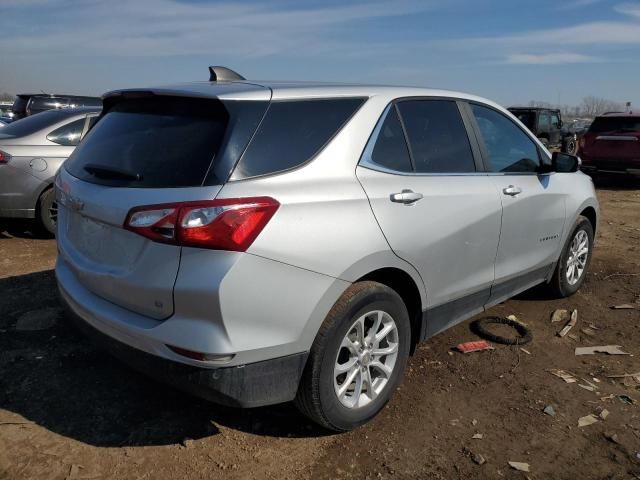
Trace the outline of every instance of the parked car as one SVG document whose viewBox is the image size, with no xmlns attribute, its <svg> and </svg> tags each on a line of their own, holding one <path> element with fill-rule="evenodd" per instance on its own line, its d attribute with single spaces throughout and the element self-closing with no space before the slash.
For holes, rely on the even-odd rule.
<svg viewBox="0 0 640 480">
<path fill-rule="evenodd" d="M 576 153 L 577 137 L 575 134 L 566 132 L 563 128 L 563 123 L 560 110 L 556 109 L 527 107 L 510 107 L 509 111 L 515 115 L 532 133 L 538 137 L 545 147 L 557 149 L 572 155 Z"/>
<path fill-rule="evenodd" d="M 13 111 L 11 110 L 13 103 L 14 102 L 9 102 L 3 101 L 1 102 L 0 103 L 0 118 L 5 117 L 12 118 L 13 116 Z"/>
<path fill-rule="evenodd" d="M 582 170 L 591 174 L 604 173 L 624 173 L 640 176 L 640 115 L 629 113 L 616 113 L 596 117 L 591 125 L 580 141 L 579 148 L 579 154 L 582 160 Z"/>
<path fill-rule="evenodd" d="M 578 158 L 557 152 L 553 155 L 507 111 L 489 100 L 461 93 L 421 88 L 249 82 L 238 75 L 212 68 L 214 81 L 106 93 L 103 116 L 61 169 L 56 181 L 59 209 L 57 279 L 61 295 L 78 325 L 121 359 L 157 378 L 224 405 L 252 407 L 294 400 L 304 414 L 330 430 L 345 431 L 369 421 L 383 408 L 400 382 L 410 353 L 424 340 L 520 292 L 543 282 L 558 296 L 571 296 L 582 284 L 591 256 L 598 209 L 592 181 L 578 171 Z"/>
<path fill-rule="evenodd" d="M 53 185 L 54 177 L 63 161 L 69 156 L 90 126 L 98 117 L 100 110 L 95 108 L 54 110 L 13 122 L 0 130 L 0 217 L 34 219 L 37 230 L 43 233 L 54 234 L 57 214 Z"/>
<path fill-rule="evenodd" d="M 19 119 L 31 115 L 53 109 L 72 108 L 89 107 L 98 108 L 102 108 L 102 102 L 100 98 L 96 97 L 50 94 L 36 94 L 30 93 L 28 94 L 18 94 L 13 105 L 12 109 L 15 119 Z"/>
<path fill-rule="evenodd" d="M 572 155 L 576 155 L 578 151 L 578 146 L 581 138 L 586 132 L 591 124 L 592 120 L 585 120 L 577 119 L 572 121 L 569 125 L 565 125 L 563 128 L 564 144 L 563 151 Z"/>
</svg>

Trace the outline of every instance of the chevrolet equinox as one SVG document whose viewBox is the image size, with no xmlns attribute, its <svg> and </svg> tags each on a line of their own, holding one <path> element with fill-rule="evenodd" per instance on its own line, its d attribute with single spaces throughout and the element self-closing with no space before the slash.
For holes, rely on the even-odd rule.
<svg viewBox="0 0 640 480">
<path fill-rule="evenodd" d="M 484 98 L 443 90 L 380 86 L 252 82 L 225 68 L 211 67 L 210 81 L 155 88 L 117 90 L 104 95 L 104 112 L 59 172 L 55 185 L 59 208 L 57 278 L 61 295 L 75 321 L 119 358 L 150 375 L 212 401 L 232 406 L 251 407 L 293 401 L 304 414 L 328 429 L 345 432 L 367 422 L 382 409 L 401 380 L 409 356 L 416 344 L 541 282 L 557 296 L 572 296 L 583 283 L 592 253 L 598 206 L 591 179 L 578 171 L 579 159 L 566 154 L 553 155 L 507 110 Z"/>
</svg>

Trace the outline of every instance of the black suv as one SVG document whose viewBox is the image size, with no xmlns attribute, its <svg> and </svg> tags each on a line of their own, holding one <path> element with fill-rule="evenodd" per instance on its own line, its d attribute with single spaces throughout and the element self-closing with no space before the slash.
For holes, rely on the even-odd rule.
<svg viewBox="0 0 640 480">
<path fill-rule="evenodd" d="M 560 111 L 556 109 L 541 108 L 533 107 L 512 107 L 507 109 L 516 116 L 530 131 L 536 135 L 547 148 L 557 148 L 570 154 L 574 154 L 576 150 L 576 140 L 574 135 L 567 134 L 562 128 L 563 124 Z"/>
<path fill-rule="evenodd" d="M 15 100 L 12 108 L 15 120 L 37 113 L 53 109 L 83 107 L 102 107 L 102 100 L 98 97 L 93 97 L 69 95 L 47 94 L 18 94 Z"/>
</svg>

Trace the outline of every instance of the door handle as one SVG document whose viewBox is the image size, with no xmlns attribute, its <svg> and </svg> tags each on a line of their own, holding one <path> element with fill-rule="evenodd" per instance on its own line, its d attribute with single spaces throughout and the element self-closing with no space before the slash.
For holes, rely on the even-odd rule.
<svg viewBox="0 0 640 480">
<path fill-rule="evenodd" d="M 515 196 L 521 193 L 522 193 L 522 189 L 520 187 L 512 185 L 509 185 L 509 186 L 503 189 L 503 194 L 511 196 Z"/>
<path fill-rule="evenodd" d="M 411 205 L 424 197 L 421 193 L 416 193 L 409 189 L 403 189 L 401 193 L 395 193 L 390 195 L 390 201 L 397 203 L 402 203 L 406 205 Z"/>
</svg>

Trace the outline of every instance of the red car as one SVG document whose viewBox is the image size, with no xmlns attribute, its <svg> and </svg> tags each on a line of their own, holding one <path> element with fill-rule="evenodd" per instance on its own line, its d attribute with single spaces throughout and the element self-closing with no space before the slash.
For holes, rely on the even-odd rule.
<svg viewBox="0 0 640 480">
<path fill-rule="evenodd" d="M 588 130 L 580 140 L 578 154 L 582 160 L 582 170 L 588 173 L 626 173 L 640 176 L 640 115 L 629 113 L 614 113 L 596 117 Z"/>
</svg>

